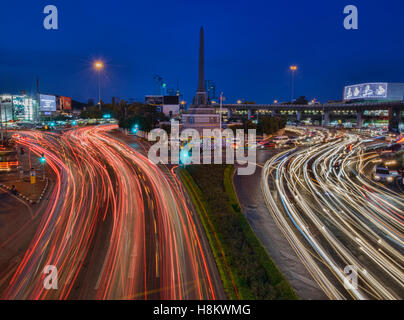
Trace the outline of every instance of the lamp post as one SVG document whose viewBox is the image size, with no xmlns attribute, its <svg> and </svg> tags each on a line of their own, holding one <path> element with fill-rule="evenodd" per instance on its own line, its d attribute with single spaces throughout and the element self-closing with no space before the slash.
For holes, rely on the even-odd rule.
<svg viewBox="0 0 404 320">
<path fill-rule="evenodd" d="M 101 97 L 100 78 L 101 70 L 103 69 L 104 65 L 102 61 L 96 61 L 94 64 L 95 69 L 97 70 L 98 76 L 98 98 L 99 110 L 101 110 Z"/>
<path fill-rule="evenodd" d="M 222 130 L 222 113 L 223 97 L 223 92 L 221 92 L 220 95 L 220 109 L 219 113 L 220 119 L 219 117 L 220 122 L 219 120 L 220 124 L 220 130 Z"/>
<path fill-rule="evenodd" d="M 1 138 L 1 142 L 4 146 L 4 140 L 3 125 L 2 107 L 2 103 L 0 99 L 0 128 Z"/>
<path fill-rule="evenodd" d="M 185 110 L 186 101 L 182 100 L 181 103 L 181 105 L 182 111 L 186 111 Z"/>
<path fill-rule="evenodd" d="M 294 96 L 294 75 L 297 70 L 298 69 L 296 65 L 292 65 L 291 67 L 290 65 L 290 69 L 292 73 L 292 79 L 291 96 L 291 102 L 293 102 Z"/>
</svg>

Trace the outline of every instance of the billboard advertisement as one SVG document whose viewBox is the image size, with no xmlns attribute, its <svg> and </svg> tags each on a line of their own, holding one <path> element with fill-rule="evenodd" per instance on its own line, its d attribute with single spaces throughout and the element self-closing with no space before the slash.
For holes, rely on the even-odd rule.
<svg viewBox="0 0 404 320">
<path fill-rule="evenodd" d="M 37 104 L 36 100 L 30 97 L 23 95 L 17 95 L 12 97 L 13 111 L 14 117 L 16 120 L 29 121 L 33 121 L 36 113 L 37 108 Z"/>
<path fill-rule="evenodd" d="M 60 96 L 59 101 L 59 109 L 63 111 L 70 111 L 72 109 L 71 102 L 71 98 L 69 97 Z"/>
<path fill-rule="evenodd" d="M 345 87 L 344 92 L 344 100 L 367 99 L 386 99 L 388 95 L 388 83 L 367 83 L 365 84 L 361 84 L 349 86 Z"/>
<path fill-rule="evenodd" d="M 40 94 L 40 111 L 43 112 L 55 112 L 56 110 L 56 97 L 52 95 L 46 95 Z"/>
</svg>

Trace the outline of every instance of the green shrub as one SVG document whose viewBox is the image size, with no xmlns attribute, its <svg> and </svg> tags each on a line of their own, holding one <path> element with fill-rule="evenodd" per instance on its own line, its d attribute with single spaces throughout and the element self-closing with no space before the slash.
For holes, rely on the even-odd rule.
<svg viewBox="0 0 404 320">
<path fill-rule="evenodd" d="M 199 204 L 203 204 L 204 208 L 199 208 L 199 212 L 209 239 L 225 288 L 229 298 L 254 299 L 264 300 L 269 299 L 297 299 L 297 295 L 287 282 L 267 253 L 255 235 L 243 214 L 235 192 L 232 180 L 235 166 L 213 165 L 199 165 L 197 166 L 188 166 L 180 176 L 186 177 L 188 191 L 193 184 L 192 192 L 200 198 Z M 194 195 L 193 202 L 198 201 Z"/>
</svg>

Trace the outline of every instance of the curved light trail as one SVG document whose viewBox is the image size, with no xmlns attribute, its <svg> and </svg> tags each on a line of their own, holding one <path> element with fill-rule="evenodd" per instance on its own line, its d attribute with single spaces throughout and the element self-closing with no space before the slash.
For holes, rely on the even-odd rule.
<svg viewBox="0 0 404 320">
<path fill-rule="evenodd" d="M 60 134 L 25 132 L 19 143 L 38 155 L 43 153 L 47 160 L 47 165 L 55 177 L 55 186 L 49 196 L 50 201 L 39 206 L 43 219 L 29 248 L 14 274 L 2 298 L 7 299 L 67 299 L 71 298 L 104 299 L 216 299 L 217 293 L 197 229 L 193 212 L 188 209 L 182 187 L 142 155 L 109 134 L 116 126 L 83 127 Z M 58 268 L 59 290 L 45 290 L 43 284 L 44 277 L 43 270 L 46 265 L 54 265 Z"/>
<path fill-rule="evenodd" d="M 331 299 L 402 299 L 404 295 L 404 200 L 403 196 L 368 178 L 366 174 L 369 170 L 375 154 L 365 152 L 365 147 L 360 141 L 359 136 L 348 134 L 332 142 L 317 144 L 308 148 L 289 150 L 275 156 L 265 164 L 262 174 L 261 186 L 269 209 L 279 227 L 318 284 Z M 358 271 L 359 285 L 356 289 L 343 284 L 346 277 L 344 271 L 346 266 L 352 266 Z"/>
</svg>

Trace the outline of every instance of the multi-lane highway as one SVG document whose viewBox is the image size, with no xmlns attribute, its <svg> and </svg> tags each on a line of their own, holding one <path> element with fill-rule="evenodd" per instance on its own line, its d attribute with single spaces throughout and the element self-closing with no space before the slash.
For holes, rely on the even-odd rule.
<svg viewBox="0 0 404 320">
<path fill-rule="evenodd" d="M 223 291 L 211 253 L 207 251 L 207 246 L 196 217 L 187 204 L 181 185 L 174 175 L 170 177 L 141 154 L 108 133 L 116 126 L 83 127 L 60 134 L 44 133 L 29 131 L 23 133 L 19 143 L 37 154 L 44 154 L 47 161 L 46 165 L 54 177 L 55 184 L 44 203 L 38 207 L 43 217 L 35 235 L 21 262 L 17 265 L 1 298 L 8 299 L 68 299 L 72 298 L 103 299 L 213 299 L 223 297 Z M 58 290 L 46 290 L 43 285 L 44 276 L 43 271 L 46 265 L 55 265 L 58 271 Z"/>
<path fill-rule="evenodd" d="M 372 180 L 368 174 L 371 169 L 376 154 L 366 153 L 360 138 L 355 135 L 347 134 L 339 139 L 326 143 L 319 143 L 312 146 L 287 150 L 272 157 L 265 165 L 262 172 L 261 187 L 269 210 L 278 226 L 310 273 L 329 298 L 334 299 L 402 299 L 404 295 L 404 195 Z M 352 269 L 358 272 L 358 286 L 350 286 L 348 275 L 352 275 Z"/>
</svg>

